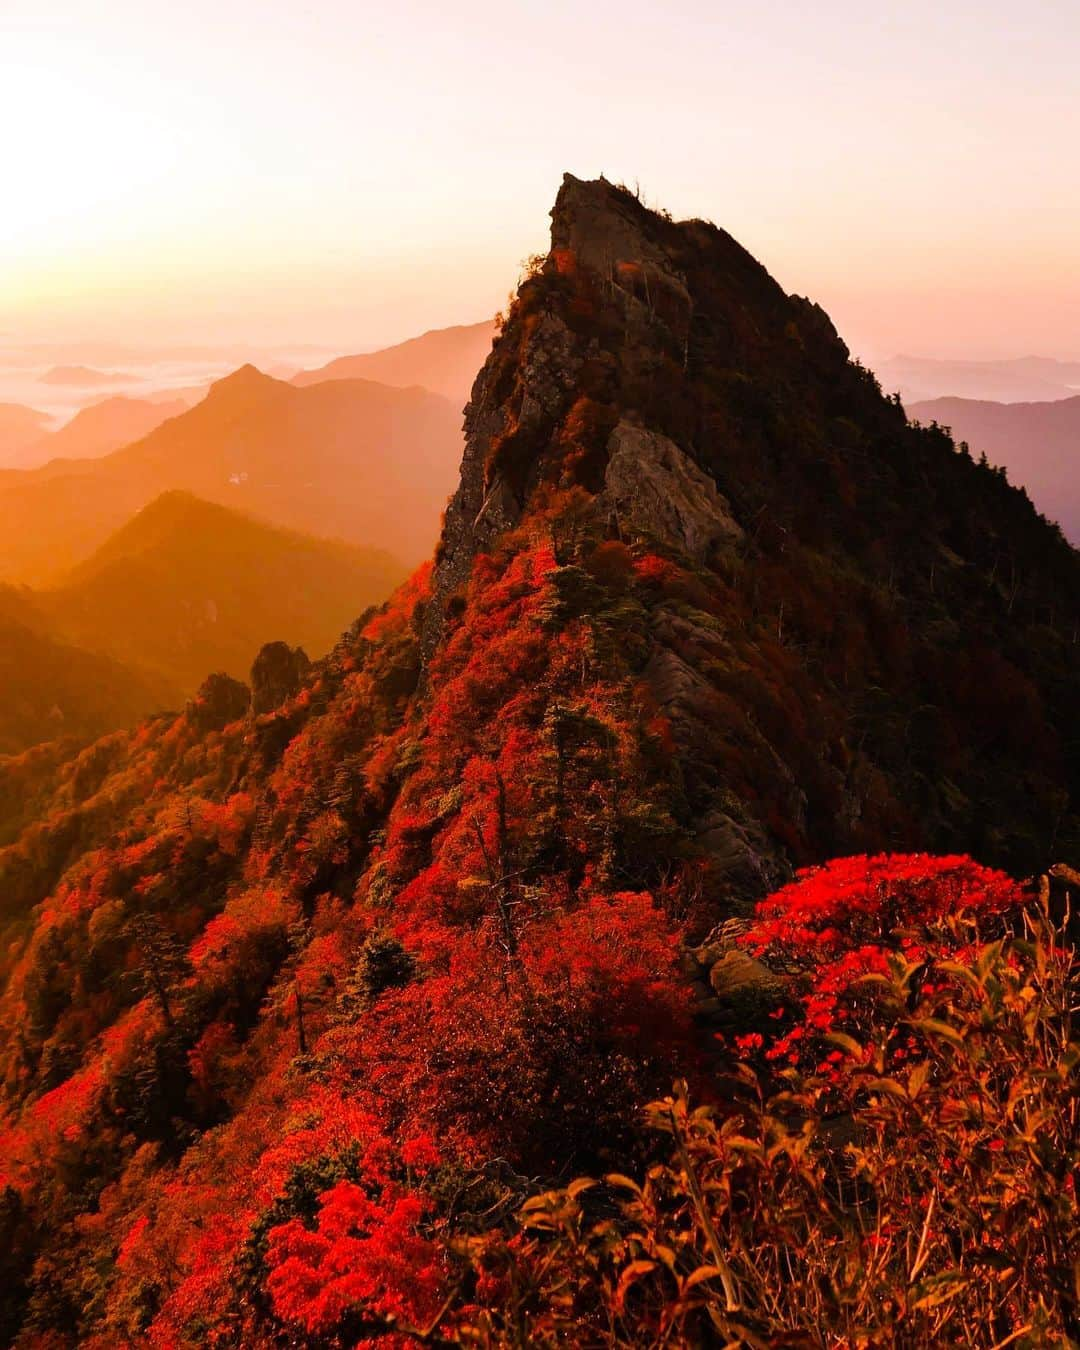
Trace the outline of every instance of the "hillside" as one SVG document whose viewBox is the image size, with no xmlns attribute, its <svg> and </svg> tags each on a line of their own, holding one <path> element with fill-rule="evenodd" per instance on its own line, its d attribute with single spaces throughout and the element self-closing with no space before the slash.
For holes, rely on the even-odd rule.
<svg viewBox="0 0 1080 1350">
<path fill-rule="evenodd" d="M 188 404 L 179 400 L 154 402 L 118 396 L 84 407 L 54 433 L 36 438 L 25 446 L 21 454 L 8 460 L 6 467 L 32 468 L 54 459 L 82 459 L 102 456 L 144 436 L 166 420 L 184 411 Z"/>
<path fill-rule="evenodd" d="M 246 689 L 212 678 L 181 717 L 162 717 L 64 763 L 18 764 L 20 788 L 43 804 L 0 857 L 3 945 L 0 1054 L 4 1102 L 1 1330 L 17 1346 L 239 1345 L 696 1346 L 846 1343 L 938 1345 L 969 1325 L 979 1346 L 1075 1322 L 1075 1140 L 1046 1138 L 1045 1120 L 1069 1123 L 1077 1055 L 1031 1026 L 1062 1030 L 1073 988 L 1055 986 L 1065 944 L 1042 938 L 1007 948 L 1003 915 L 1021 904 L 1016 883 L 1057 856 L 1080 857 L 1080 558 L 1003 477 L 960 454 L 942 430 L 916 427 L 848 352 L 820 307 L 788 294 L 723 230 L 650 212 L 627 190 L 566 176 L 552 212 L 552 248 L 524 280 L 466 409 L 466 455 L 434 558 L 277 701 L 247 719 Z M 842 861 L 787 888 L 796 867 L 885 850 L 914 856 Z M 900 1281 L 856 1288 L 858 1261 Z M 262 382 L 247 374 L 229 395 L 262 402 Z M 569 1180 L 581 1171 L 608 1176 L 608 1190 Z"/>
<path fill-rule="evenodd" d="M 411 564 L 428 553 L 460 459 L 460 417 L 451 404 L 433 394 L 356 380 L 336 381 L 301 390 L 272 379 L 249 366 L 216 383 L 203 401 L 132 444 L 100 459 L 51 463 L 24 473 L 0 473 L 0 578 L 34 584 L 54 581 L 97 549 L 111 533 L 160 494 L 177 488 L 292 529 L 387 551 Z"/>
<path fill-rule="evenodd" d="M 84 742 L 120 727 L 130 726 L 155 709 L 176 705 L 174 683 L 66 643 L 42 624 L 40 614 L 18 594 L 0 586 L 0 756 L 16 753 L 37 743 L 67 737 Z"/>
<path fill-rule="evenodd" d="M 292 378 L 292 384 L 303 387 L 329 380 L 364 378 L 399 387 L 420 386 L 443 396 L 459 408 L 468 399 L 476 373 L 486 359 L 495 335 L 495 325 L 490 322 L 434 330 L 391 347 L 374 352 L 338 358 L 319 369 L 300 372 Z"/>
<path fill-rule="evenodd" d="M 38 604 L 54 629 L 72 643 L 157 672 L 189 696 L 210 670 L 246 678 L 256 653 L 268 639 L 282 639 L 318 656 L 330 649 L 359 608 L 383 600 L 403 577 L 403 569 L 388 555 L 280 529 L 176 490 L 154 500 L 67 577 L 61 587 L 38 594 Z"/>
<path fill-rule="evenodd" d="M 966 441 L 975 456 L 985 454 L 991 463 L 1007 470 L 1010 481 L 1025 488 L 1040 511 L 1059 524 L 1074 546 L 1080 544 L 1080 396 L 1048 402 L 1001 403 L 959 398 L 944 398 L 908 405 L 909 416 L 929 424 L 934 421 L 950 427 L 956 439 Z"/>
</svg>

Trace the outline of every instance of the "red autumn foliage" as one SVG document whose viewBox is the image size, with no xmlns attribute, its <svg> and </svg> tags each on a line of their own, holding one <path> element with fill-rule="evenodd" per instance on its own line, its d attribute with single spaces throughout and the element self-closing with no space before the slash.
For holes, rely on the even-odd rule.
<svg viewBox="0 0 1080 1350">
<path fill-rule="evenodd" d="M 1002 872 L 987 868 L 964 856 L 937 857 L 924 854 L 887 854 L 842 858 L 800 872 L 796 880 L 757 905 L 754 922 L 739 941 L 793 979 L 795 1023 L 765 1051 L 767 1059 L 798 1063 L 830 1033 L 856 1031 L 873 1009 L 868 977 L 883 975 L 897 951 L 912 963 L 946 958 L 971 943 L 968 929 L 959 934 L 954 922 L 960 915 L 973 919 L 989 937 L 1026 898 L 1024 889 Z"/>
<path fill-rule="evenodd" d="M 320 1197 L 318 1214 L 313 1228 L 295 1218 L 270 1230 L 268 1237 L 266 1286 L 276 1317 L 310 1337 L 337 1332 L 353 1313 L 358 1324 L 379 1327 L 379 1319 L 392 1319 L 417 1327 L 432 1319 L 445 1295 L 445 1273 L 437 1245 L 422 1231 L 432 1206 L 426 1196 L 389 1174 L 390 1151 L 384 1140 L 381 1147 L 370 1147 L 364 1155 L 360 1182 L 342 1181 Z M 409 1140 L 401 1147 L 400 1156 L 408 1159 L 412 1171 L 420 1176 L 438 1159 L 428 1140 Z M 375 1335 L 375 1342 L 388 1348 L 414 1344 L 409 1335 Z"/>
</svg>

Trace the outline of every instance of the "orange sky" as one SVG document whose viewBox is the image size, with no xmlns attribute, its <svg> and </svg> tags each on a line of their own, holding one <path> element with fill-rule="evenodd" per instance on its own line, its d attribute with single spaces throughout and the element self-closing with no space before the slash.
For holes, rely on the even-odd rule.
<svg viewBox="0 0 1080 1350">
<path fill-rule="evenodd" d="M 856 349 L 871 358 L 905 350 L 936 356 L 1080 355 L 1080 177 L 1077 172 L 1079 5 L 1061 2 L 762 3 L 735 6 L 712 0 L 667 3 L 461 3 L 249 0 L 4 0 L 0 8 L 0 96 L 6 181 L 0 217 L 0 337 L 312 342 L 357 349 L 395 340 L 425 328 L 485 317 L 501 305 L 525 254 L 544 246 L 547 212 L 563 170 L 640 182 L 648 201 L 723 224 L 789 287 L 822 301 Z"/>
</svg>

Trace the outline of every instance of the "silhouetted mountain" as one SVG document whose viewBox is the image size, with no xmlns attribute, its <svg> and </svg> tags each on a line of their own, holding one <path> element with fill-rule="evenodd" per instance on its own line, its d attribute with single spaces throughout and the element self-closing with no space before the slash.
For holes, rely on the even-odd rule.
<svg viewBox="0 0 1080 1350">
<path fill-rule="evenodd" d="M 255 655 L 267 640 L 279 638 L 304 647 L 311 655 L 323 655 L 361 607 L 384 600 L 404 575 L 404 569 L 387 554 L 334 541 L 324 541 L 273 526 L 175 490 L 157 498 L 72 572 L 61 587 L 38 595 L 38 604 L 55 630 L 76 645 L 106 653 L 130 665 L 148 667 L 190 696 L 208 671 L 217 670 L 246 679 Z"/>
<path fill-rule="evenodd" d="M 46 414 L 20 404 L 6 403 L 0 405 L 0 469 L 18 464 L 26 450 L 46 434 L 51 418 Z"/>
<path fill-rule="evenodd" d="M 446 397 L 459 407 L 468 397 L 476 372 L 489 353 L 495 334 L 494 322 L 487 322 L 432 331 L 397 345 L 374 352 L 339 358 L 316 370 L 303 371 L 291 378 L 294 385 L 307 386 L 329 380 L 356 378 L 370 379 L 398 387 L 420 386 Z"/>
<path fill-rule="evenodd" d="M 190 405 L 181 399 L 152 401 L 116 396 L 83 408 L 54 433 L 36 439 L 25 447 L 21 455 L 12 458 L 7 467 L 32 468 L 54 459 L 78 459 L 99 457 L 141 438 L 168 419 L 184 411 Z"/>
<path fill-rule="evenodd" d="M 247 366 L 215 384 L 201 403 L 129 446 L 97 460 L 55 462 L 24 473 L 0 473 L 0 577 L 37 584 L 58 577 L 91 554 L 121 524 L 163 492 L 178 488 L 291 528 L 389 551 L 411 564 L 429 550 L 460 459 L 460 417 L 451 404 L 437 395 L 357 380 L 333 381 L 302 390 L 275 380 Z"/>
<path fill-rule="evenodd" d="M 906 404 L 947 396 L 955 396 L 1004 402 L 1059 400 L 1080 390 L 1080 362 L 1063 362 L 1051 358 L 1029 357 L 1006 360 L 985 360 L 981 361 L 943 360 L 901 355 L 879 364 L 877 373 L 884 388 L 891 393 L 897 390 Z"/>
<path fill-rule="evenodd" d="M 621 1335 L 618 1344 L 770 1344 L 766 1336 L 728 1325 L 739 1300 L 708 1294 L 727 1259 L 713 1228 L 692 1281 L 679 1249 L 647 1246 L 641 1227 L 666 1212 L 689 1233 L 700 1213 L 756 1210 L 713 1169 L 708 1194 L 699 1188 L 679 1099 L 652 1114 L 682 1153 L 629 1194 L 638 1221 L 623 1238 L 610 1203 L 544 1193 L 552 1181 L 656 1153 L 640 1136 L 643 1104 L 685 1075 L 727 1106 L 716 1031 L 763 1042 L 765 977 L 783 990 L 779 1019 L 799 987 L 729 942 L 752 905 L 800 867 L 846 852 L 964 848 L 1027 875 L 1053 852 L 1080 858 L 1080 559 L 1001 476 L 960 454 L 942 430 L 916 427 L 849 353 L 820 307 L 784 291 L 733 238 L 710 224 L 654 214 L 624 188 L 566 177 L 552 212 L 552 248 L 523 281 L 466 409 L 466 454 L 435 558 L 313 667 L 277 646 L 258 661 L 261 709 L 248 717 L 248 690 L 222 674 L 207 681 L 183 716 L 157 719 L 68 763 L 17 766 L 20 789 L 43 801 L 38 815 L 1 854 L 0 1078 L 6 1095 L 3 1332 L 29 1345 L 351 1345 L 375 1337 L 442 1345 L 575 1345 L 572 1336 L 532 1334 L 550 1249 L 567 1242 L 580 1257 L 547 1293 L 568 1315 L 608 1295 L 580 1343 L 597 1346 L 635 1310 L 638 1276 L 668 1281 L 658 1305 L 717 1309 L 695 1337 Z M 944 1103 L 944 1122 L 977 1117 L 990 1097 L 987 1042 L 913 1017 L 926 955 L 873 892 L 870 920 L 894 948 L 850 951 L 855 974 L 879 972 L 895 1021 L 846 1044 L 865 1099 L 882 1097 L 882 1058 L 924 1032 L 934 1046 L 904 1102 L 963 1059 L 978 1086 Z M 789 1172 L 789 1196 L 859 1192 L 849 1227 L 867 1251 L 861 1188 L 834 1185 L 836 1153 L 812 1165 L 805 1102 L 826 1113 L 834 1092 L 826 1078 L 796 1097 L 794 1069 L 763 1146 L 718 1116 L 724 1150 Z M 243 428 L 256 407 L 276 426 L 294 405 L 250 370 L 217 387 L 200 418 Z M 975 1021 L 1027 998 L 998 977 L 980 985 Z M 935 1241 L 932 1298 L 955 1279 L 956 1253 Z M 592 1260 L 592 1240 L 627 1254 L 621 1279 Z M 175 458 L 186 415 L 144 442 Z M 773 1211 L 759 1220 L 780 1233 L 779 1271 L 799 1253 Z M 836 944 L 866 909 L 848 908 L 827 931 Z M 914 1235 L 903 1239 L 902 1298 L 909 1300 Z M 694 1191 L 672 1211 L 665 1198 L 682 1178 Z M 782 1119 L 794 1121 L 790 1147 L 770 1147 Z M 348 385 L 329 382 L 291 393 L 326 397 Z M 864 892 L 879 873 L 859 859 Z M 918 1151 L 901 1132 L 893 1156 Z"/>
<path fill-rule="evenodd" d="M 1000 403 L 957 398 L 944 398 L 908 405 L 909 416 L 925 423 L 937 422 L 950 428 L 957 440 L 967 441 L 976 457 L 984 453 L 991 462 L 1006 469 L 1011 482 L 1026 489 L 1038 509 L 1051 520 L 1058 522 L 1074 546 L 1080 545 L 1080 396 L 1052 402 Z"/>
</svg>

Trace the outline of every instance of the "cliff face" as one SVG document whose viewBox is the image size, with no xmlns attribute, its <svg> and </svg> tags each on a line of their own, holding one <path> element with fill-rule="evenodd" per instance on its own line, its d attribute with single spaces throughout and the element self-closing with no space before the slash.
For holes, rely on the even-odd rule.
<svg viewBox="0 0 1080 1350">
<path fill-rule="evenodd" d="M 852 380 L 847 351 L 821 309 L 785 295 L 759 264 L 725 233 L 701 221 L 676 224 L 649 211 L 623 189 L 566 175 L 552 212 L 552 252 L 524 283 L 518 306 L 476 382 L 466 414 L 466 448 L 460 484 L 447 515 L 436 587 L 445 592 L 463 579 L 470 555 L 519 519 L 531 491 L 544 479 L 558 479 L 561 467 L 558 435 L 573 404 L 582 396 L 601 403 L 609 416 L 630 425 L 674 421 L 687 402 L 706 403 L 695 383 L 702 372 L 741 384 L 767 371 L 770 382 L 789 368 L 815 383 L 818 400 L 833 401 Z M 724 429 L 682 424 L 681 443 L 666 451 L 671 474 L 677 479 L 695 456 L 715 471 L 724 464 Z M 593 467 L 602 480 L 609 447 L 599 447 L 601 463 Z M 625 426 L 605 428 L 616 443 L 625 440 Z M 645 452 L 641 464 L 655 463 L 655 453 Z"/>
<path fill-rule="evenodd" d="M 68 759 L 43 753 L 0 764 L 0 800 L 20 803 L 0 859 L 0 1129 L 0 1252 L 8 1252 L 0 1338 L 22 1346 L 343 1344 L 388 1328 L 387 1310 L 430 1326 L 444 1297 L 427 1237 L 480 1239 L 528 1193 L 528 1178 L 600 1167 L 633 1136 L 641 1103 L 700 1066 L 708 991 L 754 981 L 715 935 L 796 866 L 840 854 L 912 847 L 967 852 L 1026 874 L 1055 856 L 1080 857 L 1077 555 L 998 474 L 972 463 L 940 432 L 911 428 L 811 303 L 787 296 L 742 248 L 710 224 L 668 221 L 613 185 L 566 179 L 553 212 L 553 250 L 527 276 L 472 393 L 462 471 L 436 556 L 381 611 L 365 614 L 329 657 L 309 668 L 292 652 L 263 654 L 252 712 L 243 686 L 209 680 L 185 715 L 161 717 Z M 357 1260 L 372 1261 L 369 1284 L 353 1281 Z"/>
<path fill-rule="evenodd" d="M 709 621 L 668 600 L 652 607 L 644 675 L 672 722 L 685 765 L 714 760 L 716 743 L 733 737 L 770 768 L 772 788 L 755 788 L 719 757 L 690 796 L 693 828 L 751 887 L 791 862 L 791 830 L 811 856 L 857 845 L 968 843 L 1022 869 L 1033 866 L 1058 828 L 1076 829 L 1072 808 L 1057 809 L 1077 788 L 1076 738 L 1067 704 L 1077 689 L 1076 558 L 1022 496 L 954 450 L 946 435 L 909 428 L 902 411 L 855 362 L 820 307 L 784 291 L 731 236 L 703 221 L 676 222 L 648 210 L 623 188 L 566 176 L 552 212 L 552 251 L 534 266 L 472 391 L 460 485 L 447 510 L 421 648 L 429 659 L 445 633 L 445 615 L 481 555 L 555 493 L 579 490 L 592 528 L 635 549 L 653 544 L 725 594 Z M 1027 801 L 1008 762 L 1024 745 L 1031 753 L 1022 775 L 1036 790 Z M 749 702 L 737 689 L 742 680 L 757 690 Z"/>
</svg>

